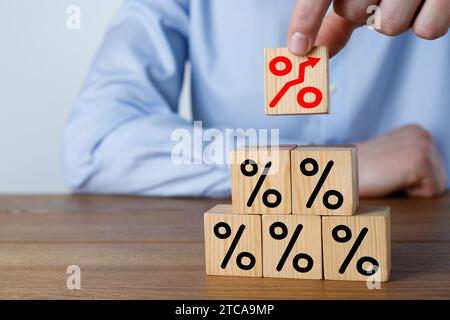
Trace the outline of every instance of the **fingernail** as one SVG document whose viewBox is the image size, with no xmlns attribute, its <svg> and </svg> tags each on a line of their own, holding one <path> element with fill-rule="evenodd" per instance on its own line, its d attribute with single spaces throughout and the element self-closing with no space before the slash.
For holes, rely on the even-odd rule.
<svg viewBox="0 0 450 320">
<path fill-rule="evenodd" d="M 294 32 L 289 39 L 288 43 L 288 47 L 290 51 L 294 54 L 299 55 L 303 55 L 307 53 L 309 48 L 309 42 L 308 38 L 304 35 L 298 32 Z"/>
</svg>

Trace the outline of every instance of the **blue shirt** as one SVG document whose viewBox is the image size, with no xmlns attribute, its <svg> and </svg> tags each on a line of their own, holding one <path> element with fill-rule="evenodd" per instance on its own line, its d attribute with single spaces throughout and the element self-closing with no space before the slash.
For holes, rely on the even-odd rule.
<svg viewBox="0 0 450 320">
<path fill-rule="evenodd" d="M 230 174 L 228 165 L 195 161 L 190 164 L 178 165 L 171 160 L 171 153 L 177 142 L 171 139 L 172 132 L 181 128 L 193 133 L 193 125 L 176 114 L 186 61 L 190 62 L 193 120 L 203 120 L 203 128 L 256 128 L 279 129 L 281 143 L 314 144 L 356 143 L 379 135 L 404 124 L 417 123 L 430 130 L 445 162 L 448 175 L 450 171 L 450 43 L 448 35 L 436 41 L 421 40 L 410 32 L 395 38 L 384 36 L 366 28 L 358 29 L 345 49 L 330 61 L 330 82 L 337 89 L 331 95 L 329 115 L 271 117 L 264 114 L 263 49 L 267 47 L 284 47 L 289 20 L 295 0 L 261 0 L 129 0 L 124 2 L 108 31 L 89 72 L 85 85 L 75 103 L 64 133 L 64 152 L 65 174 L 69 186 L 76 191 L 106 193 L 126 193 L 146 195 L 180 195 L 221 197 L 230 195 Z"/>
</svg>

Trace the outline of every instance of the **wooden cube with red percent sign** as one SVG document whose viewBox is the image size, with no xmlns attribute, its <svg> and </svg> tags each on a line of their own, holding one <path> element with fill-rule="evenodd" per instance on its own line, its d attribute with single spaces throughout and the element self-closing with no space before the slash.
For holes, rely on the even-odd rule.
<svg viewBox="0 0 450 320">
<path fill-rule="evenodd" d="M 326 46 L 318 46 L 305 56 L 296 56 L 290 53 L 287 48 L 265 48 L 265 113 L 269 115 L 308 114 L 325 114 L 329 113 L 329 82 L 328 59 L 328 52 Z"/>
</svg>

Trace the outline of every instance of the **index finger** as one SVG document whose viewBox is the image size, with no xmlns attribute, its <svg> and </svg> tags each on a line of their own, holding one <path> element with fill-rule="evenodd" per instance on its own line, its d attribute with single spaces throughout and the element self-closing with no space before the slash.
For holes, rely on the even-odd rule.
<svg viewBox="0 0 450 320">
<path fill-rule="evenodd" d="M 359 24 L 349 21 L 336 14 L 333 10 L 329 15 L 324 18 L 323 22 L 318 35 L 316 41 L 315 45 L 325 45 L 328 49 L 330 59 L 341 50 L 346 44 L 350 38 L 352 33 L 359 25 Z"/>
<path fill-rule="evenodd" d="M 330 5 L 332 0 L 298 0 L 293 10 L 288 32 L 287 48 L 295 55 L 305 55 L 311 50 L 314 45 L 318 33 L 324 17 Z"/>
</svg>

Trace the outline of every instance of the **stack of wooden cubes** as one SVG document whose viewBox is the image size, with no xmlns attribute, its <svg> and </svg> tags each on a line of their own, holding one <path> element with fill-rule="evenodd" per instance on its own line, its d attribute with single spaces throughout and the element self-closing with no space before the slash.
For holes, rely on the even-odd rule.
<svg viewBox="0 0 450 320">
<path fill-rule="evenodd" d="M 390 272 L 390 211 L 388 207 L 359 207 L 357 150 L 355 146 L 290 146 L 247 147 L 238 149 L 232 153 L 231 173 L 232 177 L 232 205 L 218 205 L 204 214 L 206 270 L 207 275 L 343 280 L 364 281 L 375 275 L 379 282 L 388 281 Z"/>
</svg>

